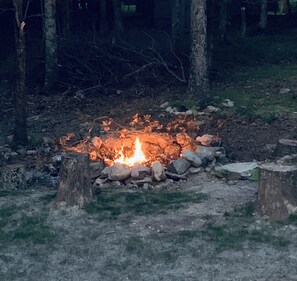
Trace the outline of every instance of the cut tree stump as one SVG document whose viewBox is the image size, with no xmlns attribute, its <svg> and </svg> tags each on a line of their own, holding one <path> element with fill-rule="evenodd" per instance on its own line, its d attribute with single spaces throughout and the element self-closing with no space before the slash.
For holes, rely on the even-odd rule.
<svg viewBox="0 0 297 281">
<path fill-rule="evenodd" d="M 276 162 L 260 165 L 260 177 L 258 194 L 257 209 L 260 215 L 267 216 L 272 219 L 279 220 L 287 219 L 292 214 L 297 213 L 297 154 L 288 156 L 282 158 Z"/>
<path fill-rule="evenodd" d="M 91 185 L 89 156 L 85 154 L 66 154 L 62 156 L 62 161 L 60 173 L 60 177 L 57 195 L 54 204 L 58 204 L 63 203 L 71 206 L 78 205 L 81 207 L 86 203 L 91 202 L 94 197 L 92 187 Z"/>
<path fill-rule="evenodd" d="M 26 182 L 26 170 L 24 165 L 22 164 L 10 164 L 12 165 L 7 165 L 2 167 L 0 171 L 0 189 L 10 190 L 19 189 L 24 189 L 27 187 Z"/>
<path fill-rule="evenodd" d="M 275 151 L 275 156 L 277 157 L 281 157 L 287 155 L 297 154 L 297 140 L 285 139 L 280 139 L 277 144 Z"/>
</svg>

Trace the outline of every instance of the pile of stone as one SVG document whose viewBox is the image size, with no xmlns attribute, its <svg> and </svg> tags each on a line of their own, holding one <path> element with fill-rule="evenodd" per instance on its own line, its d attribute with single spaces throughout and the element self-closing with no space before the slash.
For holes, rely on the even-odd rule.
<svg viewBox="0 0 297 281">
<path fill-rule="evenodd" d="M 196 151 L 185 150 L 180 158 L 172 161 L 166 168 L 158 161 L 153 162 L 150 167 L 139 164 L 134 165 L 132 168 L 124 164 L 116 163 L 111 166 L 106 166 L 101 162 L 94 162 L 90 164 L 90 172 L 94 188 L 105 188 L 121 186 L 136 187 L 151 188 L 166 187 L 175 181 L 186 180 L 190 174 L 205 172 L 212 172 L 217 162 L 223 163 L 225 159 L 225 150 L 221 147 L 209 147 L 198 145 Z"/>
</svg>

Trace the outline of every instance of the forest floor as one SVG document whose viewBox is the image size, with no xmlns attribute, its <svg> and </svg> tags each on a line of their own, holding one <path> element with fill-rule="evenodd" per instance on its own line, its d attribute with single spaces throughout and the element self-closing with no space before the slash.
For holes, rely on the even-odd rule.
<svg viewBox="0 0 297 281">
<path fill-rule="evenodd" d="M 294 217 L 284 222 L 272 222 L 258 217 L 255 211 L 257 183 L 248 181 L 227 182 L 204 173 L 191 176 L 187 182 L 177 183 L 172 189 L 163 191 L 148 191 L 111 189 L 102 191 L 95 202 L 82 208 L 55 208 L 50 205 L 56 191 L 42 184 L 23 191 L 0 191 L 0 279 L 9 281 L 60 280 L 138 280 L 215 280 L 219 281 L 228 280 L 286 281 L 297 280 L 296 262 L 297 258 L 297 225 Z M 274 159 L 273 148 L 280 138 L 297 139 L 297 64 L 287 60 L 275 64 L 241 67 L 224 74 L 212 83 L 213 105 L 221 108 L 219 112 L 199 117 L 201 125 L 197 135 L 214 134 L 221 138 L 230 161 L 244 161 Z M 168 101 L 170 105 L 192 110 L 193 104 L 183 96 L 184 87 L 166 84 L 152 87 L 137 85 L 128 89 L 114 89 L 103 95 L 81 92 L 50 95 L 28 95 L 28 133 L 30 140 L 29 149 L 36 149 L 43 143 L 43 137 L 57 139 L 69 132 L 80 134 L 86 123 L 91 124 L 97 117 L 106 116 L 124 126 L 129 126 L 129 122 L 136 113 L 142 115 L 147 114 L 164 124 L 173 118 L 160 108 L 161 104 Z M 1 88 L 0 146 L 8 142 L 7 137 L 13 133 L 13 110 L 10 84 L 2 80 Z M 227 98 L 235 102 L 231 108 L 220 107 L 221 102 Z"/>
</svg>

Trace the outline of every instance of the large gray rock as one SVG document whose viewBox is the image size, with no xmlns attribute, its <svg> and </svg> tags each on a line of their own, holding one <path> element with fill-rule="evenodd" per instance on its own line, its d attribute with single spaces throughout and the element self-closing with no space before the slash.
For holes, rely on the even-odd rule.
<svg viewBox="0 0 297 281">
<path fill-rule="evenodd" d="M 115 163 L 114 165 L 104 168 L 102 172 L 101 173 L 101 177 L 106 177 L 110 180 L 116 180 L 114 181 L 120 180 L 118 181 L 127 179 L 131 175 L 131 171 L 129 167 L 126 165 L 118 163 Z"/>
<path fill-rule="evenodd" d="M 216 153 L 217 149 L 214 147 L 209 147 L 198 145 L 197 145 L 195 153 L 196 153 L 198 157 L 202 160 L 202 163 L 204 166 L 208 164 L 207 163 L 214 160 Z"/>
<path fill-rule="evenodd" d="M 169 172 L 180 175 L 185 173 L 191 165 L 191 163 L 185 159 L 184 158 L 180 158 L 173 161 L 169 164 L 168 168 L 167 168 Z"/>
<path fill-rule="evenodd" d="M 164 166 L 158 161 L 154 161 L 156 162 L 152 163 L 151 170 L 152 168 L 152 174 L 153 178 L 157 181 L 161 181 L 166 179 L 166 175 Z"/>
<path fill-rule="evenodd" d="M 259 166 L 256 162 L 244 162 L 240 163 L 233 163 L 217 167 L 215 167 L 215 171 L 217 175 L 223 177 L 227 178 L 231 180 L 244 179 L 257 179 L 257 177 Z"/>
<path fill-rule="evenodd" d="M 150 176 L 150 168 L 140 164 L 136 164 L 132 169 L 131 174 L 131 178 L 134 180 L 141 180 L 145 178 L 146 176 Z"/>
<path fill-rule="evenodd" d="M 190 162 L 191 165 L 197 168 L 201 166 L 202 165 L 202 161 L 199 156 L 195 153 L 189 150 L 185 150 L 187 151 L 183 151 L 182 156 L 185 159 Z"/>
</svg>

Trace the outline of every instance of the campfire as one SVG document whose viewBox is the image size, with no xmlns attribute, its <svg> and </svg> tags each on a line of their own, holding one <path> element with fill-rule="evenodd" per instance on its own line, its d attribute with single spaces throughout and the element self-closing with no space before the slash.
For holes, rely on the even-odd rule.
<svg viewBox="0 0 297 281">
<path fill-rule="evenodd" d="M 64 151 L 88 154 L 93 162 L 91 165 L 98 167 L 95 163 L 101 163 L 100 173 L 96 173 L 92 178 L 97 178 L 97 183 L 101 184 L 107 181 L 121 181 L 129 179 L 132 184 L 141 185 L 145 183 L 152 184 L 154 181 L 159 182 L 167 178 L 176 179 L 184 178 L 185 173 L 195 170 L 197 172 L 222 154 L 222 149 L 217 148 L 210 146 L 218 142 L 219 138 L 211 135 L 197 136 L 201 123 L 192 117 L 186 116 L 182 116 L 173 121 L 169 122 L 167 126 L 161 125 L 158 121 L 152 120 L 150 115 L 146 115 L 141 118 L 137 113 L 130 123 L 131 128 L 125 128 L 109 118 L 105 117 L 99 118 L 94 121 L 85 139 L 75 142 L 74 134 L 69 134 L 60 140 Z M 97 126 L 100 126 L 101 135 L 91 137 L 93 129 Z"/>
</svg>

